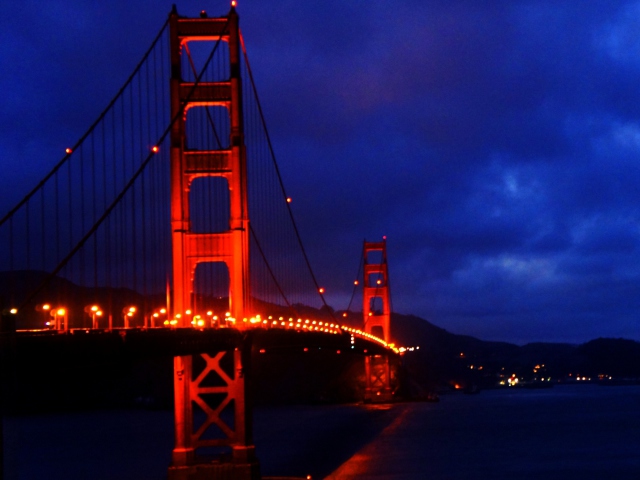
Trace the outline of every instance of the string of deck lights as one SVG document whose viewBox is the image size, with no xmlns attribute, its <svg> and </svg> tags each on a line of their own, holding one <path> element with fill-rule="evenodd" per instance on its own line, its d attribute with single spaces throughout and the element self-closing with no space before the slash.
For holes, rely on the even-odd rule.
<svg viewBox="0 0 640 480">
<path fill-rule="evenodd" d="M 394 343 L 389 343 L 378 337 L 362 330 L 339 324 L 334 322 L 281 316 L 277 317 L 271 316 L 264 317 L 259 314 L 247 318 L 243 318 L 241 322 L 231 316 L 230 312 L 226 312 L 222 319 L 211 310 L 207 311 L 204 317 L 199 314 L 194 314 L 191 310 L 187 310 L 182 314 L 178 313 L 172 318 L 165 319 L 162 323 L 162 327 L 169 328 L 176 328 L 181 324 L 183 317 L 187 318 L 191 317 L 191 327 L 200 329 L 209 328 L 232 328 L 240 323 L 243 329 L 252 328 L 284 329 L 300 331 L 317 332 L 331 334 L 340 334 L 344 332 L 351 335 L 351 345 L 354 345 L 357 336 L 377 343 L 397 353 L 403 353 L 420 347 L 396 347 Z M 50 330 L 52 326 L 57 330 L 69 331 L 67 319 L 68 309 L 59 306 L 55 311 L 56 315 L 65 317 L 65 322 L 46 322 L 46 330 Z M 137 311 L 135 305 L 123 308 L 124 328 L 131 328 L 129 320 Z M 88 306 L 84 311 L 89 314 L 101 316 L 105 313 L 100 310 L 98 306 Z M 167 312 L 165 308 L 160 308 L 149 316 L 156 320 Z M 19 311 L 14 308 L 8 312 L 15 316 Z M 97 329 L 97 323 L 94 318 L 91 329 Z M 46 310 L 51 308 L 48 304 Z"/>
</svg>

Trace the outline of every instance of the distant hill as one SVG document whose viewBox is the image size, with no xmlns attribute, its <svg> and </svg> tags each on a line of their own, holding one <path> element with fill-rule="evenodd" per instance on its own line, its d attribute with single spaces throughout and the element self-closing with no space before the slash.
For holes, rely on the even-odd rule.
<svg viewBox="0 0 640 480">
<path fill-rule="evenodd" d="M 483 341 L 473 337 L 453 334 L 413 315 L 392 314 L 392 335 L 398 345 L 420 346 L 420 350 L 405 354 L 405 362 L 413 377 L 432 388 L 436 386 L 474 383 L 485 387 L 494 386 L 502 379 L 514 374 L 526 380 L 544 377 L 554 380 L 570 381 L 578 376 L 595 379 L 599 376 L 610 376 L 616 378 L 640 378 L 640 342 L 624 339 L 601 338 L 579 345 L 560 343 L 532 343 L 521 346 L 504 342 Z"/>
</svg>

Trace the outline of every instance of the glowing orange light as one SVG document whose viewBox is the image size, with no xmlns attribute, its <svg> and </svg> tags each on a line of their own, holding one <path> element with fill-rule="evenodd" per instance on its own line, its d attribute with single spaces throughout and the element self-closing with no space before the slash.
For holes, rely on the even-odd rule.
<svg viewBox="0 0 640 480">
<path fill-rule="evenodd" d="M 379 278 L 376 283 L 377 283 L 379 286 L 382 282 Z"/>
<path fill-rule="evenodd" d="M 347 312 L 344 312 L 343 315 L 343 317 L 347 317 Z"/>
<path fill-rule="evenodd" d="M 354 285 L 359 285 L 359 281 L 357 280 L 355 280 L 354 283 Z"/>
<path fill-rule="evenodd" d="M 291 197 L 287 197 L 286 201 L 288 202 L 286 203 L 291 203 L 292 200 Z"/>
<path fill-rule="evenodd" d="M 231 3 L 231 7 L 235 8 L 237 4 L 236 0 L 232 0 Z"/>
<path fill-rule="evenodd" d="M 66 154 L 70 154 L 72 153 L 72 149 L 70 148 L 66 148 L 65 150 Z"/>
<path fill-rule="evenodd" d="M 267 351 L 264 349 L 260 349 L 259 353 L 260 351 L 260 353 L 264 353 Z"/>
<path fill-rule="evenodd" d="M 326 291 L 325 290 L 323 287 L 320 287 L 318 291 L 319 291 L 320 294 L 322 294 Z"/>
<path fill-rule="evenodd" d="M 59 316 L 64 316 L 66 312 L 67 311 L 63 308 L 59 308 L 55 313 Z"/>
<path fill-rule="evenodd" d="M 51 305 L 47 304 L 43 304 L 45 305 L 42 305 L 42 310 L 49 310 L 51 309 Z"/>
<path fill-rule="evenodd" d="M 151 151 L 154 153 L 158 153 L 159 151 L 159 147 L 155 145 L 151 148 Z"/>
<path fill-rule="evenodd" d="M 18 310 L 16 308 L 12 308 L 10 311 L 11 314 L 16 314 Z"/>
</svg>

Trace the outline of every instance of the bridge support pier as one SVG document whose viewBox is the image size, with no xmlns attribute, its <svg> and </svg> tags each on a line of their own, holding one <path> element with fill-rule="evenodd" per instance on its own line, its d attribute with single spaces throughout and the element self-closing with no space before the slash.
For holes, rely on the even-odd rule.
<svg viewBox="0 0 640 480">
<path fill-rule="evenodd" d="M 250 380 L 250 364 L 251 346 L 250 342 L 231 351 L 222 351 L 209 355 L 174 357 L 174 381 L 176 441 L 168 476 L 168 480 L 257 480 L 261 478 L 259 465 L 252 442 L 251 407 L 247 393 Z M 208 455 L 198 455 L 196 449 L 204 449 Z"/>
<path fill-rule="evenodd" d="M 394 398 L 391 386 L 391 374 L 390 361 L 388 355 L 365 356 L 365 370 L 366 382 L 364 398 L 365 403 L 387 403 L 392 402 Z"/>
</svg>

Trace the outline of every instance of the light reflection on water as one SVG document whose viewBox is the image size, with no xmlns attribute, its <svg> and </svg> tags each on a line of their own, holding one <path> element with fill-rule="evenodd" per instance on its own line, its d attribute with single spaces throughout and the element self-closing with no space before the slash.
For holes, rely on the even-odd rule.
<svg viewBox="0 0 640 480">
<path fill-rule="evenodd" d="M 563 479 L 640 478 L 640 386 L 606 387 L 582 385 L 557 387 L 547 390 L 516 390 L 484 391 L 477 395 L 444 395 L 439 403 L 411 403 L 394 405 L 391 409 L 358 406 L 288 407 L 259 408 L 255 416 L 255 440 L 263 475 L 312 475 L 317 480 L 342 466 L 335 478 L 382 479 Z M 114 411 L 5 418 L 5 478 L 25 480 L 46 478 L 52 480 L 165 479 L 173 442 L 173 413 L 166 411 Z"/>
</svg>

